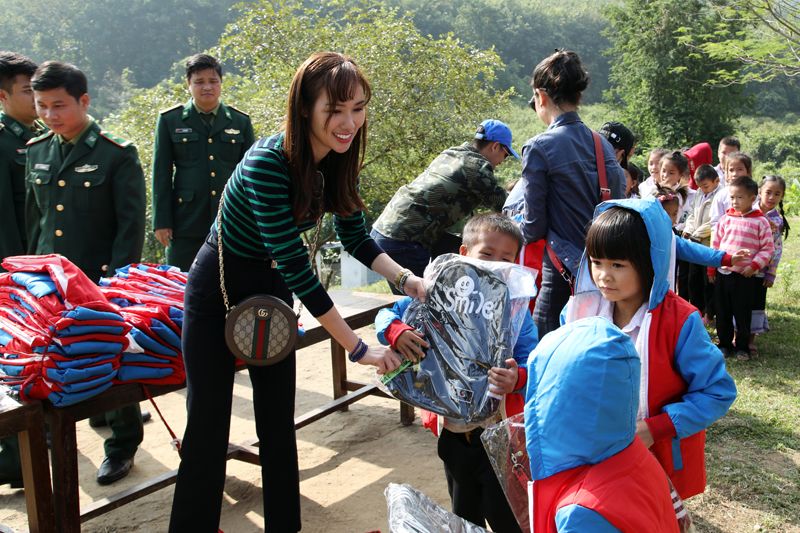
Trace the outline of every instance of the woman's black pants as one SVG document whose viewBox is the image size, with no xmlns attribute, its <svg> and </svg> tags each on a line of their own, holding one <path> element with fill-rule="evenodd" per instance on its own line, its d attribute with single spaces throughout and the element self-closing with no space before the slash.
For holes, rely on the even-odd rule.
<svg viewBox="0 0 800 533">
<path fill-rule="evenodd" d="M 181 461 L 178 473 L 169 528 L 169 532 L 217 532 L 221 513 L 230 425 L 235 359 L 227 349 L 224 337 L 225 310 L 220 289 L 217 250 L 209 241 L 199 251 L 190 269 L 186 291 L 182 343 L 187 379 L 187 423 L 181 449 Z M 260 441 L 259 454 L 262 469 L 265 530 L 269 532 L 295 532 L 301 529 L 298 464 L 294 425 L 295 389 L 295 352 L 274 366 L 261 367 L 247 366 L 252 386 L 257 437 Z M 291 304 L 291 294 L 276 270 L 271 270 L 269 261 L 245 259 L 225 253 L 226 288 L 232 305 L 253 294 L 272 294 Z"/>
</svg>

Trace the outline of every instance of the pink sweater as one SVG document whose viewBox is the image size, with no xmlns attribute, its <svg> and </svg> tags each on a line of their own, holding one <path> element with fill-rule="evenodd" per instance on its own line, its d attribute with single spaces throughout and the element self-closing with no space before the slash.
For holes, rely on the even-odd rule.
<svg viewBox="0 0 800 533">
<path fill-rule="evenodd" d="M 722 250 L 727 253 L 732 254 L 741 249 L 747 249 L 751 251 L 752 259 L 750 264 L 742 263 L 729 267 L 720 267 L 719 271 L 723 273 L 734 272 L 741 273 L 748 265 L 756 272 L 765 268 L 771 260 L 774 250 L 774 242 L 771 228 L 769 223 L 760 210 L 755 209 L 744 215 L 730 208 L 719 221 L 713 234 L 711 243 L 713 248 Z"/>
</svg>

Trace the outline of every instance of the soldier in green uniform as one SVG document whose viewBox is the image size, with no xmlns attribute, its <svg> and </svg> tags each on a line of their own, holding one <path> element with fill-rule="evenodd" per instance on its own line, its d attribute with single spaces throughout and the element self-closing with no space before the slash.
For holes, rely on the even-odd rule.
<svg viewBox="0 0 800 533">
<path fill-rule="evenodd" d="M 122 266 L 140 260 L 145 232 L 145 183 L 136 148 L 128 142 L 103 131 L 87 113 L 90 101 L 85 75 L 73 65 L 48 60 L 37 69 L 32 79 L 37 114 L 52 131 L 28 142 L 26 169 L 26 220 L 29 252 L 36 254 L 59 253 L 71 260 L 94 281 Z M 126 476 L 132 467 L 134 454 L 143 437 L 142 417 L 138 403 L 104 414 L 113 435 L 105 441 L 105 458 L 98 471 L 97 479 L 100 484 L 108 484 Z"/>
<path fill-rule="evenodd" d="M 222 68 L 216 59 L 203 53 L 190 57 L 186 65 L 186 79 L 191 98 L 186 104 L 180 104 L 161 112 L 156 127 L 152 177 L 153 223 L 156 238 L 166 249 L 167 263 L 187 271 L 207 235 L 216 213 L 220 196 L 227 181 L 235 167 L 254 141 L 254 132 L 249 116 L 220 101 L 222 77 Z"/>
<path fill-rule="evenodd" d="M 26 241 L 24 218 L 25 189 L 24 175 L 27 141 L 44 132 L 44 126 L 37 119 L 30 79 L 36 69 L 36 64 L 28 58 L 17 53 L 2 51 L 0 55 L 0 103 L 2 109 L 0 119 L 0 258 L 26 253 Z M 9 483 L 14 489 L 22 486 L 18 441 L 16 437 L 0 439 L 0 486 Z"/>
<path fill-rule="evenodd" d="M 0 102 L 2 109 L 0 116 L 0 228 L 0 258 L 26 253 L 27 244 L 24 220 L 25 190 L 24 175 L 27 141 L 45 132 L 45 127 L 37 118 L 30 80 L 37 67 L 29 58 L 12 52 L 0 52 Z"/>
<path fill-rule="evenodd" d="M 422 276 L 425 268 L 431 259 L 443 253 L 457 253 L 461 241 L 446 230 L 467 217 L 479 205 L 497 212 L 501 210 L 507 194 L 498 184 L 493 172 L 509 155 L 520 159 L 512 147 L 512 134 L 508 126 L 499 120 L 490 119 L 482 122 L 472 141 L 444 150 L 417 178 L 397 191 L 374 224 L 371 236 L 388 255 L 401 265 L 412 270 L 416 276 Z M 397 291 L 390 282 L 391 291 Z"/>
</svg>

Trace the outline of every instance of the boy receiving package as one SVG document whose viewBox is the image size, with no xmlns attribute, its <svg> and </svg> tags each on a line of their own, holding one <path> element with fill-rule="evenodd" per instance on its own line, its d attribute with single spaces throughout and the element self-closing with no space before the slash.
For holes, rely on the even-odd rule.
<svg viewBox="0 0 800 533">
<path fill-rule="evenodd" d="M 527 448 L 533 482 L 529 484 L 530 530 L 539 533 L 591 532 L 595 533 L 630 532 L 677 533 L 679 529 L 667 476 L 656 459 L 637 435 L 637 408 L 639 401 L 641 364 L 633 341 L 611 322 L 601 317 L 590 317 L 575 321 L 546 335 L 530 355 L 524 415 Z"/>
<path fill-rule="evenodd" d="M 497 479 L 481 442 L 480 436 L 484 428 L 497 420 L 490 419 L 480 424 L 468 424 L 422 411 L 423 424 L 439 437 L 438 454 L 443 461 L 454 514 L 481 526 L 487 521 L 494 531 L 512 532 L 520 530 Z M 464 228 L 460 254 L 472 258 L 490 261 L 514 262 L 523 242 L 521 233 L 515 223 L 503 215 L 491 214 L 473 217 Z M 523 394 L 527 376 L 526 365 L 529 354 L 538 342 L 538 333 L 531 316 L 526 312 L 513 352 L 513 359 L 505 360 L 506 368 L 493 367 L 489 372 L 489 380 L 496 393 L 505 395 L 501 409 L 506 417 L 521 412 L 524 404 Z M 409 359 L 416 360 L 423 356 L 428 344 L 419 332 L 402 322 L 401 318 L 412 300 L 407 296 L 395 303 L 393 307 L 379 311 L 375 324 L 378 341 L 389 345 Z"/>
<path fill-rule="evenodd" d="M 774 242 L 770 224 L 759 209 L 753 208 L 758 192 L 758 186 L 750 176 L 741 176 L 734 179 L 728 187 L 731 208 L 719 220 L 712 238 L 712 247 L 725 251 L 741 248 L 750 249 L 752 256 L 751 262 L 747 264 L 708 270 L 709 280 L 715 280 L 715 302 L 717 317 L 717 329 L 720 350 L 727 356 L 734 355 L 734 318 L 736 322 L 735 356 L 748 359 L 750 352 L 749 346 L 752 314 L 758 293 L 758 286 L 764 281 L 755 275 L 769 264 L 774 251 Z"/>
</svg>

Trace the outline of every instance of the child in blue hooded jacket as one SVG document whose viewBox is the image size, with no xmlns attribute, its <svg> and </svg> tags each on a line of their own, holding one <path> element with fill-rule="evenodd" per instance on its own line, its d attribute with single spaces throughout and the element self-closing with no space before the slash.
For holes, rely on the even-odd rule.
<svg viewBox="0 0 800 533">
<path fill-rule="evenodd" d="M 588 316 L 601 316 L 609 319 L 631 338 L 640 357 L 642 368 L 637 433 L 656 456 L 683 499 L 704 492 L 706 480 L 704 454 L 705 428 L 726 413 L 736 397 L 736 386 L 726 370 L 723 356 L 709 338 L 697 309 L 669 289 L 674 272 L 676 240 L 670 219 L 656 199 L 606 201 L 596 208 L 595 217 L 587 233 L 586 249 L 576 281 L 575 293 L 564 310 L 566 324 Z"/>
</svg>

